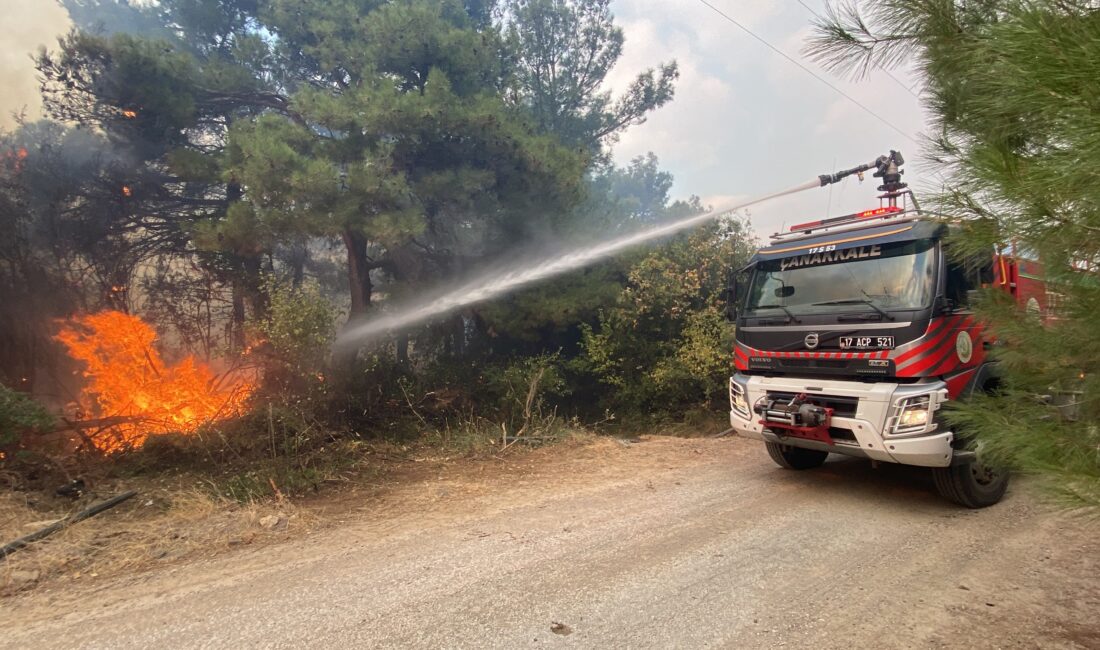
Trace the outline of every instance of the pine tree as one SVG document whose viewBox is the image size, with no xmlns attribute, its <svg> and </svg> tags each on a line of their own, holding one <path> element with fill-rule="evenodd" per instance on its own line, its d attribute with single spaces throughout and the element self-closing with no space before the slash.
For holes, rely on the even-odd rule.
<svg viewBox="0 0 1100 650">
<path fill-rule="evenodd" d="M 242 348 L 246 305 L 258 316 L 265 308 L 259 280 L 264 256 L 271 253 L 271 237 L 243 238 L 222 237 L 196 242 L 193 233 L 224 221 L 231 204 L 241 198 L 241 185 L 232 178 L 223 176 L 221 160 L 228 130 L 236 121 L 267 112 L 288 113 L 282 82 L 286 76 L 271 54 L 272 44 L 256 29 L 256 3 L 251 0 L 176 0 L 140 5 L 123 0 L 70 0 L 67 5 L 77 25 L 52 51 L 42 50 L 35 60 L 41 77 L 44 106 L 53 118 L 106 134 L 113 153 L 131 163 L 113 189 L 125 206 L 131 237 L 139 238 L 148 258 L 174 256 L 187 259 L 232 288 L 233 342 Z M 117 282 L 128 286 L 131 277 Z"/>
<path fill-rule="evenodd" d="M 273 114 L 238 123 L 230 134 L 229 172 L 247 188 L 245 199 L 229 213 L 229 222 L 241 222 L 240 232 L 301 232 L 312 236 L 341 237 L 347 252 L 352 319 L 365 315 L 375 290 L 371 272 L 381 268 L 394 280 L 387 293 L 397 295 L 430 280 L 454 276 L 464 259 L 490 254 L 483 246 L 495 236 L 568 209 L 578 201 L 585 161 L 536 129 L 524 110 L 509 105 L 502 97 L 502 43 L 495 27 L 482 23 L 458 1 L 346 2 L 321 3 L 285 0 L 272 3 L 265 24 L 278 39 L 281 56 L 302 66 L 301 76 L 313 80 L 288 96 L 295 117 Z"/>
<path fill-rule="evenodd" d="M 292 277 L 301 278 L 311 253 L 331 244 L 344 255 L 343 281 L 352 317 L 364 316 L 379 292 L 396 299 L 427 284 L 465 274 L 515 248 L 586 229 L 587 236 L 616 224 L 592 217 L 592 206 L 609 207 L 596 193 L 608 191 L 600 166 L 615 135 L 671 99 L 676 70 L 673 62 L 640 74 L 621 97 L 613 98 L 604 90 L 604 78 L 621 53 L 623 38 L 604 0 L 516 0 L 498 5 L 491 0 L 172 0 L 140 5 L 127 0 L 64 0 L 77 17 L 77 29 L 38 59 L 46 105 L 54 117 L 99 131 L 134 164 L 114 189 L 124 195 L 131 234 L 153 258 L 188 256 L 231 288 L 235 339 L 240 344 L 246 317 L 262 317 L 265 306 L 260 275 L 286 265 Z M 592 311 L 593 296 L 606 296 L 614 287 L 580 286 L 575 299 L 560 295 L 557 320 Z M 527 322 L 553 315 L 534 304 Z M 615 207 L 602 216 L 618 218 L 624 211 Z M 536 33 L 552 33 L 554 38 L 531 40 Z M 552 62 L 556 78 L 542 74 Z M 594 275 L 572 284 L 589 285 Z"/>
<path fill-rule="evenodd" d="M 1062 296 L 1061 307 L 1048 312 L 1046 325 L 991 295 L 984 310 L 1000 343 L 996 351 L 1004 377 L 996 394 L 980 396 L 954 412 L 953 419 L 962 431 L 975 435 L 982 451 L 1022 471 L 1036 474 L 1075 504 L 1100 508 L 1100 429 L 1094 424 L 1100 416 L 1100 277 L 1100 181 L 1100 10 L 1096 2 L 1080 0 L 886 0 L 871 4 L 834 6 L 818 24 L 807 51 L 835 70 L 862 74 L 872 67 L 911 63 L 923 74 L 923 98 L 935 121 L 928 150 L 951 183 L 933 202 L 939 212 L 963 219 L 964 233 L 954 244 L 963 254 L 1008 249 L 1041 259 L 1049 295 Z"/>
<path fill-rule="evenodd" d="M 512 92 L 519 102 L 529 106 L 540 127 L 559 136 L 566 144 L 582 147 L 598 158 L 604 154 L 603 146 L 613 142 L 626 127 L 644 122 L 648 113 L 672 100 L 679 71 L 675 60 L 639 73 L 620 98 L 614 99 L 604 85 L 604 80 L 621 55 L 624 42 L 623 30 L 615 25 L 609 0 L 507 0 L 503 11 L 506 36 L 513 62 Z"/>
</svg>

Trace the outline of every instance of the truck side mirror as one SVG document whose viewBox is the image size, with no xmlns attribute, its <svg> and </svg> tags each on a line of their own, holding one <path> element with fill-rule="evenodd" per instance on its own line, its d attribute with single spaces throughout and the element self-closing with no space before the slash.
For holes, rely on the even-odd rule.
<svg viewBox="0 0 1100 650">
<path fill-rule="evenodd" d="M 730 281 L 724 292 L 726 304 L 725 313 L 725 317 L 728 322 L 735 323 L 738 317 L 737 301 L 739 293 L 739 282 L 737 276 L 733 276 Z"/>
<path fill-rule="evenodd" d="M 739 314 L 738 305 L 738 299 L 741 293 L 740 288 L 740 279 L 737 274 L 730 274 L 729 281 L 724 292 L 726 300 L 726 320 L 729 322 L 737 322 L 737 318 Z"/>
</svg>

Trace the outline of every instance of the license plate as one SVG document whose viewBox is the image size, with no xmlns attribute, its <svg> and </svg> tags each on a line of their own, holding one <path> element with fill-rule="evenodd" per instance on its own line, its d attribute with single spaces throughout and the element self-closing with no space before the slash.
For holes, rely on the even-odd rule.
<svg viewBox="0 0 1100 650">
<path fill-rule="evenodd" d="M 894 336 L 877 337 L 857 337 L 843 336 L 839 338 L 839 347 L 842 349 L 890 349 L 894 348 Z"/>
</svg>

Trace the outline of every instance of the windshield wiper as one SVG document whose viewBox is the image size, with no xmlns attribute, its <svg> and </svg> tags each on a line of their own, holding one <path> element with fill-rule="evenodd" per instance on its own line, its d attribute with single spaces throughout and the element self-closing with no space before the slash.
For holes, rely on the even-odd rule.
<svg viewBox="0 0 1100 650">
<path fill-rule="evenodd" d="M 892 321 L 896 319 L 890 314 L 875 304 L 872 300 L 868 299 L 855 298 L 855 299 L 836 300 L 814 303 L 810 306 L 856 305 L 857 304 L 863 304 L 868 306 L 877 312 L 884 318 Z"/>
<path fill-rule="evenodd" d="M 776 304 L 774 305 L 760 305 L 756 306 L 755 310 L 764 309 L 779 309 L 783 311 L 789 318 L 791 322 L 797 323 L 801 322 L 795 315 L 784 306 Z"/>
</svg>

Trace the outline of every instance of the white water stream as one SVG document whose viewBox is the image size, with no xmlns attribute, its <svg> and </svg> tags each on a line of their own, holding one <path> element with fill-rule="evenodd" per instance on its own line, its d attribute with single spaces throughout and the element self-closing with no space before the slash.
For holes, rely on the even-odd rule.
<svg viewBox="0 0 1100 650">
<path fill-rule="evenodd" d="M 503 295 L 523 286 L 554 276 L 583 267 L 634 246 L 684 230 L 740 209 L 776 198 L 821 186 L 821 180 L 817 179 L 777 192 L 753 198 L 700 215 L 643 230 L 571 252 L 523 263 L 511 269 L 493 272 L 441 293 L 401 305 L 391 312 L 345 330 L 337 339 L 337 346 L 349 346 L 361 343 L 393 330 L 397 330 L 464 307 Z"/>
</svg>

